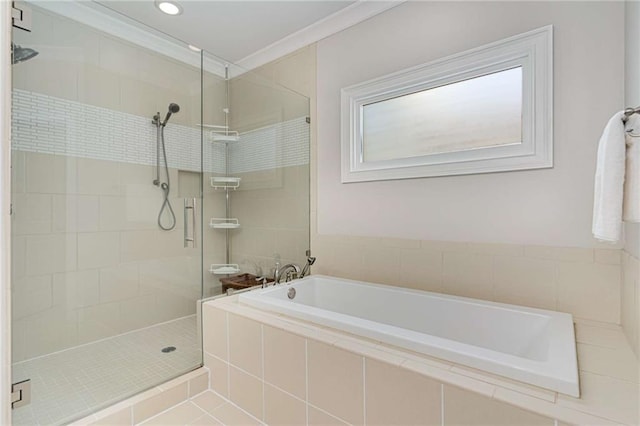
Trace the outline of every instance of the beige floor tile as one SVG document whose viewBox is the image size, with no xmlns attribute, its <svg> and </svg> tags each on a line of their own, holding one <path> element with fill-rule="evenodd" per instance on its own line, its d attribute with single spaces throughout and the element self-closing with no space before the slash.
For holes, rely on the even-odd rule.
<svg viewBox="0 0 640 426">
<path fill-rule="evenodd" d="M 249 413 L 257 418 L 262 418 L 263 414 L 263 382 L 256 378 L 231 366 L 230 365 L 229 384 L 229 399 L 234 403 L 241 407 Z"/>
<path fill-rule="evenodd" d="M 231 404 L 227 403 L 213 411 L 213 416 L 223 424 L 226 426 L 262 425 L 262 423 L 250 415 Z"/>
<path fill-rule="evenodd" d="M 303 401 L 295 398 L 288 394 L 272 386 L 265 384 L 264 394 L 265 412 L 264 422 L 272 426 L 279 425 L 304 425 L 306 422 L 306 407 Z"/>
<path fill-rule="evenodd" d="M 191 399 L 191 402 L 210 414 L 216 409 L 221 406 L 228 402 L 213 391 L 207 391 Z"/>
<path fill-rule="evenodd" d="M 211 416 L 207 414 L 197 419 L 190 423 L 188 423 L 188 426 L 224 426 L 220 421 Z"/>
<path fill-rule="evenodd" d="M 337 425 L 339 426 L 346 425 L 349 424 L 325 412 L 314 407 L 309 405 L 308 408 L 308 426 L 332 426 Z"/>
<path fill-rule="evenodd" d="M 204 414 L 203 410 L 196 405 L 190 402 L 185 402 L 174 407 L 160 414 L 149 419 L 141 424 L 146 426 L 183 425 L 188 424 L 203 416 Z"/>
</svg>

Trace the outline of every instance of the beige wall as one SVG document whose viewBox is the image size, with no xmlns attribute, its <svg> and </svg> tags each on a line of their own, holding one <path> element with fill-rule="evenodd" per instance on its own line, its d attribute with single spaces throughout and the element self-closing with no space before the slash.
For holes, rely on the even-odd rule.
<svg viewBox="0 0 640 426">
<path fill-rule="evenodd" d="M 585 3 L 429 3 L 410 2 L 317 43 L 317 67 L 310 61 L 291 62 L 299 79 L 316 79 L 316 87 L 303 93 L 311 98 L 312 124 L 311 206 L 312 250 L 318 259 L 313 272 L 570 312 L 580 318 L 619 323 L 621 308 L 621 250 L 595 244 L 590 235 L 594 167 L 597 143 L 602 127 L 612 112 L 618 110 L 622 102 L 622 31 L 623 11 L 620 4 Z M 555 27 L 555 168 L 549 170 L 340 185 L 339 136 L 339 88 L 527 30 L 549 24 Z M 577 127 L 569 124 L 576 119 L 575 102 L 592 105 L 589 122 Z M 594 71 L 594 62 L 607 63 L 607 70 Z M 447 40 L 443 43 L 414 42 L 414 40 Z M 610 38 L 617 40 L 614 49 L 605 41 Z M 589 42 L 590 49 L 574 49 Z"/>
<path fill-rule="evenodd" d="M 623 105 L 624 3 L 603 2 L 407 2 L 317 43 L 318 127 L 318 230 L 320 234 L 355 235 L 414 239 L 545 245 L 564 247 L 597 247 L 591 233 L 593 187 L 597 143 L 603 127 L 612 114 Z M 554 169 L 348 184 L 340 184 L 340 92 L 341 88 L 550 24 L 554 27 Z M 464 125 L 464 100 L 461 100 L 461 125 Z M 337 210 L 327 206 L 341 206 Z"/>
</svg>

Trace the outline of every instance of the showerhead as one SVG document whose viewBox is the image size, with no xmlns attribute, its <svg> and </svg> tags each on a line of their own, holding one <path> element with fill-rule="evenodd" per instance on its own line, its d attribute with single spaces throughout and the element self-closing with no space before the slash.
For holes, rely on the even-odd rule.
<svg viewBox="0 0 640 426">
<path fill-rule="evenodd" d="M 16 64 L 30 59 L 38 55 L 38 52 L 33 49 L 29 48 L 24 48 L 16 44 L 12 43 L 12 64 Z"/>
<path fill-rule="evenodd" d="M 174 103 L 170 103 L 168 107 L 168 111 L 164 121 L 163 126 L 166 125 L 166 124 L 173 113 L 175 113 L 179 112 L 180 108 L 178 104 Z"/>
</svg>

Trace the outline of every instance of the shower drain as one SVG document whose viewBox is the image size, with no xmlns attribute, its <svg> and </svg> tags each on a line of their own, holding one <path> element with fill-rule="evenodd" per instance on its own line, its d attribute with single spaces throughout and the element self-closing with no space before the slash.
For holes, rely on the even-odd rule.
<svg viewBox="0 0 640 426">
<path fill-rule="evenodd" d="M 162 349 L 161 348 L 161 352 L 165 353 L 169 353 L 175 351 L 176 349 L 177 348 L 173 346 L 169 346 Z"/>
</svg>

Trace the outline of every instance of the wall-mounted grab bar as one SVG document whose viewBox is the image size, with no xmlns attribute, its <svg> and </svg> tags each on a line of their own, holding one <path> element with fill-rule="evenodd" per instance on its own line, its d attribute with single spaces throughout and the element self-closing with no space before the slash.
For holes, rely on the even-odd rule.
<svg viewBox="0 0 640 426">
<path fill-rule="evenodd" d="M 184 198 L 184 216 L 183 214 L 184 221 L 184 248 L 196 248 L 196 240 L 195 236 L 196 230 L 196 206 L 197 202 L 196 198 Z M 189 233 L 188 218 L 188 213 L 192 214 L 191 215 L 191 224 L 192 230 L 191 234 Z"/>
</svg>

